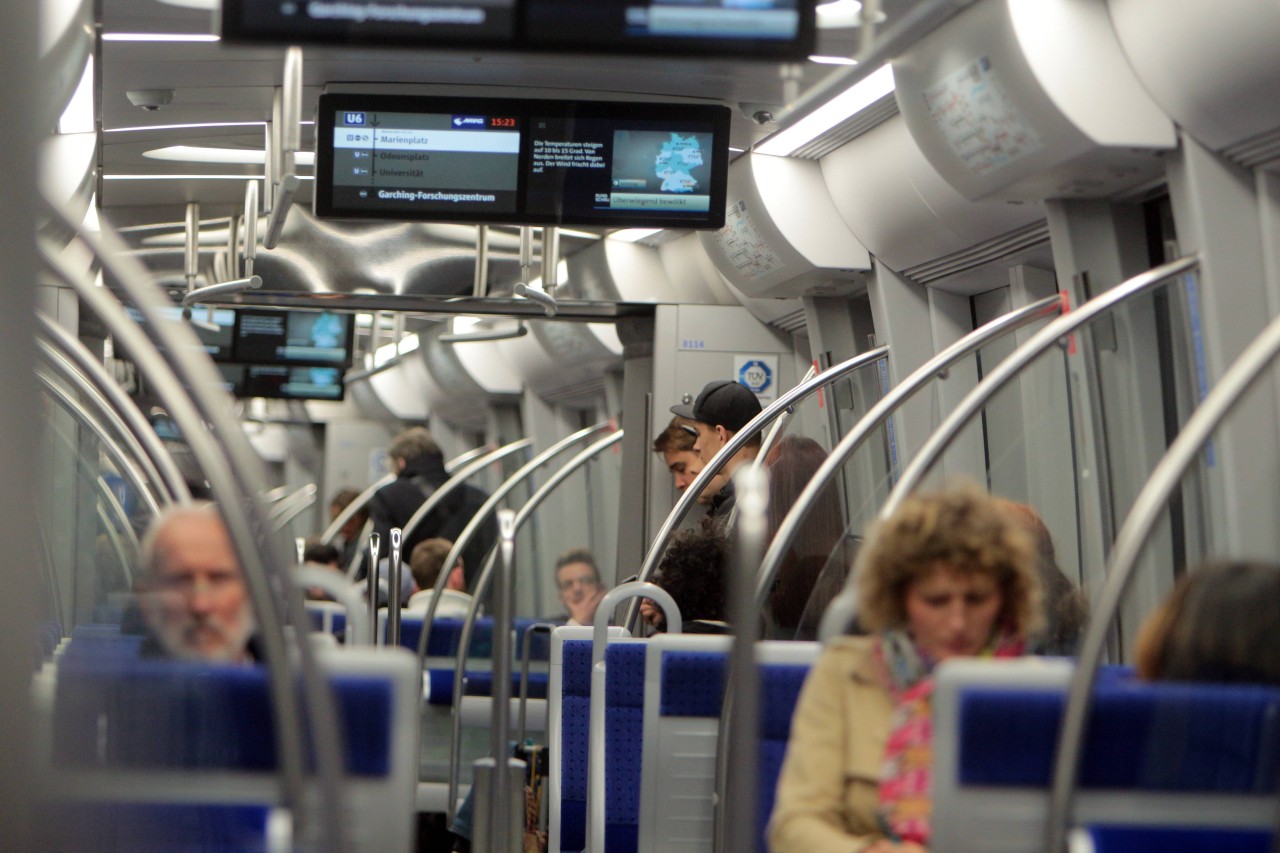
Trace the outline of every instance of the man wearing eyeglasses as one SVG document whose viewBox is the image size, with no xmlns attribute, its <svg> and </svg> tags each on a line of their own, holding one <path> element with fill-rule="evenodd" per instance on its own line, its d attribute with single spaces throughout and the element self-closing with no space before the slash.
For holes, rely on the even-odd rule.
<svg viewBox="0 0 1280 853">
<path fill-rule="evenodd" d="M 592 626 L 597 607 L 606 592 L 592 554 L 587 548 L 576 548 L 566 552 L 557 559 L 555 574 L 560 601 L 568 612 L 567 625 Z"/>
</svg>

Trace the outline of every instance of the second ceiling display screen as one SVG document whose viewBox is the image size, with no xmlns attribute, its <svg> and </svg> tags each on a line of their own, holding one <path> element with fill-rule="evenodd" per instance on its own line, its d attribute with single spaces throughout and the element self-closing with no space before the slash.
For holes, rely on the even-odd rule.
<svg viewBox="0 0 1280 853">
<path fill-rule="evenodd" d="M 547 225 L 564 224 L 706 228 L 722 225 L 727 170 L 729 110 L 719 106 L 342 95 L 322 96 L 318 131 L 316 211 L 319 216 Z"/>
</svg>

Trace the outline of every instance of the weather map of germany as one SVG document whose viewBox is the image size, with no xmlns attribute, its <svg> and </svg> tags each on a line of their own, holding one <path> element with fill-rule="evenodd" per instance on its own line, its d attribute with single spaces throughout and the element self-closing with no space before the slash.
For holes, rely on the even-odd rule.
<svg viewBox="0 0 1280 853">
<path fill-rule="evenodd" d="M 676 133 L 671 133 L 669 141 L 663 143 L 654 163 L 656 176 L 662 181 L 661 192 L 692 193 L 697 189 L 699 182 L 692 174 L 693 170 L 704 165 L 701 147 L 696 136 L 683 137 Z"/>
</svg>

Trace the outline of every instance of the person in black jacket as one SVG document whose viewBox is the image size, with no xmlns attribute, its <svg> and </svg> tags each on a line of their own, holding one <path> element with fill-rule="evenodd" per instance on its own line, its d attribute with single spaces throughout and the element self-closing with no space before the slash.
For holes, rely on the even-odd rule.
<svg viewBox="0 0 1280 853">
<path fill-rule="evenodd" d="M 449 479 L 441 450 L 425 427 L 412 427 L 395 437 L 387 450 L 398 479 L 374 493 L 369 506 L 374 531 L 381 536 L 383 554 L 388 554 L 390 528 L 404 526 L 423 503 Z M 475 487 L 464 483 L 453 489 L 402 542 L 402 555 L 407 558 L 418 543 L 437 536 L 455 542 L 489 495 Z M 497 538 L 497 521 L 491 513 L 462 553 L 467 588 L 474 589 L 476 578 Z"/>
</svg>

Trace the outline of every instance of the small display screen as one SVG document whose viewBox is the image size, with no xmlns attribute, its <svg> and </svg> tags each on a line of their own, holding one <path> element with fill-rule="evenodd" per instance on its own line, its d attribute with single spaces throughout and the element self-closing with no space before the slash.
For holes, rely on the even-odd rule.
<svg viewBox="0 0 1280 853">
<path fill-rule="evenodd" d="M 223 41 L 283 44 L 335 43 L 398 47 L 475 47 L 524 51 L 557 50 L 576 52 L 640 53 L 733 56 L 763 60 L 802 59 L 812 52 L 815 28 L 814 3 L 797 0 L 221 0 L 221 36 Z"/>
<path fill-rule="evenodd" d="M 719 228 L 723 224 L 728 162 L 729 110 L 715 105 L 538 101 L 335 94 L 321 96 L 317 138 L 315 210 L 319 217 L 403 219 L 543 225 L 597 225 L 621 227 Z"/>
<path fill-rule="evenodd" d="M 350 361 L 351 316 L 334 312 L 252 311 L 241 309 L 237 313 L 232 361 L 247 363 L 318 364 L 334 364 L 346 366 Z"/>
</svg>

